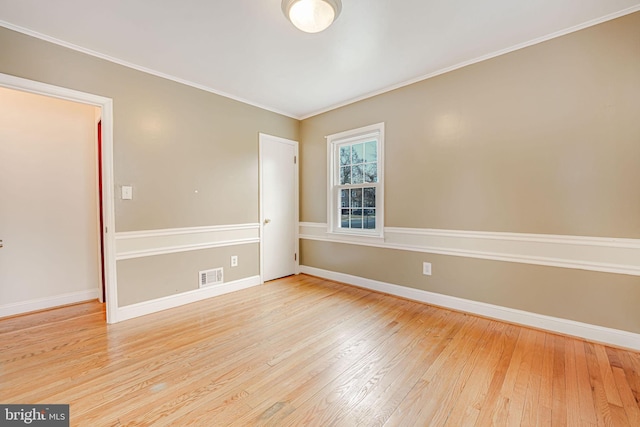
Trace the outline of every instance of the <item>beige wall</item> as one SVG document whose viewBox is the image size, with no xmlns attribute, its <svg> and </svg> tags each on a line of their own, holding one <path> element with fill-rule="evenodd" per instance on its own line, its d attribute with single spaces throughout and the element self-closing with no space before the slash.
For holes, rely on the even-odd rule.
<svg viewBox="0 0 640 427">
<path fill-rule="evenodd" d="M 0 309 L 5 305 L 22 304 L 30 308 L 34 301 L 59 297 L 73 293 L 81 293 L 80 299 L 88 299 L 97 295 L 99 285 L 98 201 L 97 196 L 96 107 L 53 98 L 0 88 L 0 239 L 4 239 L 4 248 L 0 249 Z"/>
<path fill-rule="evenodd" d="M 301 222 L 326 223 L 326 135 L 379 122 L 385 122 L 385 227 L 397 227 L 631 238 L 640 238 L 640 119 L 640 12 L 448 73 L 301 121 Z M 303 240 L 301 250 L 302 264 L 513 308 L 627 330 L 640 332 L 640 318 L 635 307 L 640 299 L 640 277 L 417 253 Z M 433 262 L 434 277 L 421 276 L 422 260 Z"/>
<path fill-rule="evenodd" d="M 134 200 L 129 201 L 115 200 L 116 228 L 118 232 L 171 228 L 254 223 L 258 222 L 258 132 L 297 140 L 299 124 L 296 120 L 207 92 L 157 77 L 2 28 L 0 29 L 0 72 L 107 97 L 113 99 L 114 117 L 114 170 L 117 195 L 121 185 L 133 185 Z M 116 263 L 118 268 L 139 269 L 141 275 L 135 279 L 129 274 L 118 274 L 118 292 L 127 301 L 139 301 L 155 298 L 159 293 L 153 280 L 144 278 L 146 269 L 159 262 L 139 258 Z M 215 251 L 211 265 L 226 265 L 229 260 Z M 243 272 L 253 275 L 259 264 L 254 260 L 254 265 Z M 183 285 L 177 283 L 173 292 L 178 293 L 183 290 Z M 181 256 L 198 258 L 195 251 Z"/>
<path fill-rule="evenodd" d="M 296 140 L 298 136 L 298 121 L 226 98 L 125 67 L 8 30 L 0 27 L 0 72 L 112 98 L 114 103 L 114 168 L 116 185 L 133 185 L 135 198 L 132 202 L 116 199 L 116 228 L 121 231 L 258 222 L 258 133 L 262 132 Z"/>
<path fill-rule="evenodd" d="M 385 174 L 386 226 L 403 227 L 640 238 L 640 199 L 637 195 L 637 184 L 640 180 L 640 58 L 638 43 L 640 35 L 640 12 L 470 66 L 305 120 L 301 124 L 301 221 L 326 223 L 326 135 L 384 121 L 386 126 Z"/>
<path fill-rule="evenodd" d="M 146 257 L 119 261 L 118 266 L 118 280 L 131 285 L 121 288 L 118 294 L 118 306 L 124 306 L 153 299 L 199 289 L 198 272 L 220 267 L 224 269 L 224 283 L 259 275 L 259 244 L 248 244 L 231 247 L 224 247 Z M 238 256 L 239 263 L 237 267 L 230 267 L 230 258 L 233 254 Z"/>
</svg>

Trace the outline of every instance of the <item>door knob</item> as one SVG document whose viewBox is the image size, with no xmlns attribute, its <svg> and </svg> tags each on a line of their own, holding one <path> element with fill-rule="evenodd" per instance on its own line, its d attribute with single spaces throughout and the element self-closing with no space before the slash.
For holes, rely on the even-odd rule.
<svg viewBox="0 0 640 427">
<path fill-rule="evenodd" d="M 268 224 L 272 221 L 269 219 L 265 219 L 264 222 L 264 224 Z"/>
</svg>

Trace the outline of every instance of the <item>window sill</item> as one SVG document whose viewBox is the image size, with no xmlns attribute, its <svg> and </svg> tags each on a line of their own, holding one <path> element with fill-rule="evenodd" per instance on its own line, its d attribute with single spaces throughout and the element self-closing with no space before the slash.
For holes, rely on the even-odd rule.
<svg viewBox="0 0 640 427">
<path fill-rule="evenodd" d="M 375 234 L 366 234 L 343 232 L 336 232 L 328 229 L 326 235 L 332 239 L 349 243 L 359 242 L 374 243 L 384 243 L 385 239 L 383 235 Z"/>
</svg>

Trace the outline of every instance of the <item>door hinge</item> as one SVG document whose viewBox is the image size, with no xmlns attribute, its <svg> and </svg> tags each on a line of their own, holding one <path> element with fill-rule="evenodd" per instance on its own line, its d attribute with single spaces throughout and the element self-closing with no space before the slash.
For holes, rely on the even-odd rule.
<svg viewBox="0 0 640 427">
<path fill-rule="evenodd" d="M 297 164 L 297 156 L 294 156 L 294 164 Z"/>
<path fill-rule="evenodd" d="M 294 261 L 297 261 L 297 254 L 298 253 L 294 254 Z"/>
</svg>

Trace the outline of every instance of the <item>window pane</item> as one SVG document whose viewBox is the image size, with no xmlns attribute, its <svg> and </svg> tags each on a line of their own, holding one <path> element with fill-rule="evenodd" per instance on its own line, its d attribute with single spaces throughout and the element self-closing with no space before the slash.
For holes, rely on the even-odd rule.
<svg viewBox="0 0 640 427">
<path fill-rule="evenodd" d="M 342 166 L 350 164 L 350 146 L 342 146 L 344 147 L 340 147 L 340 165 Z"/>
<path fill-rule="evenodd" d="M 365 188 L 363 191 L 363 206 L 369 208 L 375 208 L 376 206 L 376 189 L 374 188 Z"/>
<path fill-rule="evenodd" d="M 349 228 L 349 209 L 341 209 L 340 212 L 340 217 L 341 228 Z"/>
<path fill-rule="evenodd" d="M 366 163 L 365 166 L 364 174 L 365 182 L 378 182 L 377 169 L 377 163 Z"/>
<path fill-rule="evenodd" d="M 341 191 L 341 197 L 340 195 L 341 203 L 341 207 L 345 208 L 346 206 L 348 209 L 349 205 L 349 190 L 344 189 L 342 190 Z"/>
<path fill-rule="evenodd" d="M 353 207 L 362 207 L 362 189 L 351 189 L 351 201 L 350 206 Z"/>
<path fill-rule="evenodd" d="M 365 144 L 361 143 L 359 144 L 355 144 L 351 146 L 352 152 L 352 164 L 356 164 L 363 163 L 364 161 L 364 145 Z"/>
<path fill-rule="evenodd" d="M 347 184 L 351 184 L 351 169 L 350 165 L 345 167 L 341 167 L 340 170 L 340 184 L 342 185 Z"/>
<path fill-rule="evenodd" d="M 359 184 L 363 183 L 364 174 L 363 167 L 365 165 L 356 165 L 352 167 L 352 181 L 351 183 L 355 184 Z"/>
<path fill-rule="evenodd" d="M 362 227 L 362 213 L 363 213 L 362 209 L 353 209 L 351 212 L 351 228 L 357 228 L 361 229 Z"/>
<path fill-rule="evenodd" d="M 363 228 L 366 229 L 375 229 L 376 227 L 376 213 L 375 209 L 366 209 L 364 210 L 363 221 Z"/>
<path fill-rule="evenodd" d="M 365 161 L 368 162 L 377 162 L 377 142 L 375 141 L 371 141 L 366 143 L 365 144 Z"/>
</svg>

